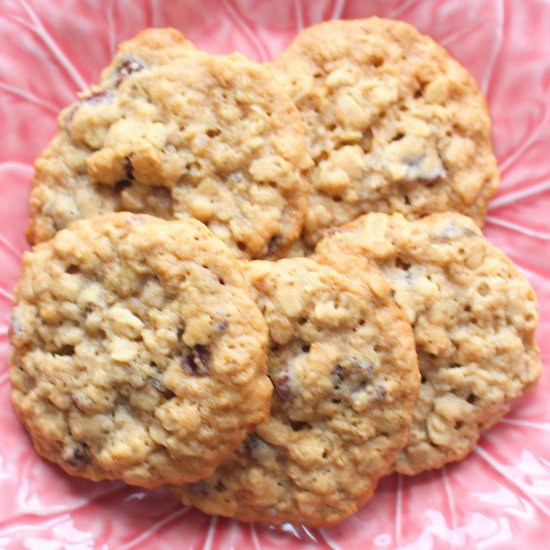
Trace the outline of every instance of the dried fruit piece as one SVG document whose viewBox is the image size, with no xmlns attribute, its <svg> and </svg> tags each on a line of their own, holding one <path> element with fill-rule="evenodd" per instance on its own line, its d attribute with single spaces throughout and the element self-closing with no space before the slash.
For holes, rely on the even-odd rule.
<svg viewBox="0 0 550 550">
<path fill-rule="evenodd" d="M 243 448 L 246 455 L 249 459 L 255 459 L 256 452 L 260 444 L 264 443 L 262 439 L 255 433 L 250 433 L 247 437 L 243 443 Z"/>
<path fill-rule="evenodd" d="M 142 62 L 135 58 L 129 58 L 121 64 L 117 70 L 117 77 L 115 81 L 115 86 L 117 87 L 129 76 L 133 73 L 143 70 L 145 66 Z"/>
<path fill-rule="evenodd" d="M 80 97 L 81 101 L 91 104 L 97 104 L 109 101 L 111 101 L 114 95 L 110 91 L 97 88 L 93 88 L 84 95 Z"/>
<path fill-rule="evenodd" d="M 278 397 L 284 401 L 289 401 L 294 398 L 294 394 L 291 388 L 291 384 L 290 377 L 288 371 L 286 371 L 283 373 L 273 381 L 275 391 Z"/>
<path fill-rule="evenodd" d="M 90 461 L 90 457 L 87 445 L 80 442 L 75 442 L 73 446 L 65 449 L 63 453 L 63 458 L 69 466 L 76 469 L 80 469 L 87 465 Z"/>
<path fill-rule="evenodd" d="M 209 362 L 210 354 L 208 350 L 205 346 L 199 344 L 191 348 L 184 361 L 184 365 L 195 374 L 200 375 L 204 375 L 208 373 L 209 367 Z"/>
</svg>

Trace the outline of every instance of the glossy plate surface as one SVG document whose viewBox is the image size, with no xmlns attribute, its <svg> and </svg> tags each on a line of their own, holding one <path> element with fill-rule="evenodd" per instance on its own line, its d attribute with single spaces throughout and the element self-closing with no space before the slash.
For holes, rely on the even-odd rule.
<svg viewBox="0 0 550 550">
<path fill-rule="evenodd" d="M 540 550 L 550 548 L 550 247 L 550 2 L 546 0 L 422 0 L 335 0 L 172 0 L 0 0 L 0 117 L 2 137 L 0 155 L 0 549 L 126 549 L 249 548 L 436 549 L 459 548 Z M 95 81 L 115 50 L 116 44 L 149 26 L 175 26 L 202 48 L 215 54 L 237 50 L 258 61 L 268 60 L 287 45 L 298 30 L 323 19 L 364 17 L 372 15 L 404 19 L 435 38 L 473 73 L 488 97 L 494 121 L 494 143 L 502 174 L 502 186 L 491 207 L 485 234 L 521 267 L 537 291 L 542 316 L 538 336 L 546 369 L 538 387 L 521 401 L 502 423 L 483 437 L 476 451 L 464 462 L 412 479 L 393 475 L 382 482 L 375 498 L 361 511 L 334 529 L 312 530 L 289 526 L 273 528 L 208 517 L 180 505 L 164 490 L 148 492 L 114 483 L 96 484 L 68 477 L 38 457 L 14 416 L 9 400 L 6 357 L 11 294 L 26 245 L 23 235 L 27 217 L 26 204 L 33 161 L 54 133 L 56 113 L 75 98 L 76 91 Z"/>
</svg>

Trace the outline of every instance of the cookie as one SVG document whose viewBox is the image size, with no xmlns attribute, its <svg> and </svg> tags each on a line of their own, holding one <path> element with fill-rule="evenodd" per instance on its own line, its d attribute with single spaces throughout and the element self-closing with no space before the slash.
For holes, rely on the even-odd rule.
<svg viewBox="0 0 550 550">
<path fill-rule="evenodd" d="M 314 246 L 329 227 L 345 223 L 366 212 L 379 211 L 388 213 L 399 212 L 411 219 L 437 212 L 451 210 L 470 215 L 482 226 L 488 203 L 500 181 L 490 139 L 490 120 L 485 100 L 472 76 L 431 39 L 405 23 L 375 18 L 363 20 L 325 22 L 302 31 L 291 45 L 271 64 L 279 79 L 294 100 L 306 123 L 314 166 L 311 172 L 311 195 L 305 230 L 307 245 Z"/>
<path fill-rule="evenodd" d="M 114 211 L 142 212 L 166 219 L 193 217 L 203 222 L 239 256 L 245 258 L 276 257 L 282 255 L 300 233 L 306 213 L 308 184 L 304 176 L 309 165 L 304 125 L 291 99 L 274 82 L 269 70 L 236 54 L 220 57 L 180 47 L 178 61 L 153 63 L 124 73 L 124 78 L 105 72 L 102 80 L 117 86 L 94 88 L 83 94 L 79 103 L 68 108 L 60 116 L 58 133 L 37 161 L 30 202 L 31 218 L 28 235 L 31 242 L 45 241 L 74 220 Z"/>
<path fill-rule="evenodd" d="M 541 367 L 535 333 L 538 318 L 535 294 L 527 280 L 504 254 L 485 240 L 480 230 L 470 218 L 456 213 L 435 214 L 416 221 L 408 221 L 400 214 L 391 215 L 371 213 L 333 232 L 317 245 L 315 259 L 349 272 L 356 266 L 361 269 L 360 259 L 366 257 L 370 263 L 380 269 L 391 288 L 395 300 L 413 326 L 422 383 L 409 442 L 396 461 L 397 472 L 413 474 L 462 459 L 474 449 L 482 431 L 493 425 L 510 409 L 512 402 L 532 387 L 540 377 Z"/>
<path fill-rule="evenodd" d="M 378 275 L 369 276 L 370 286 L 347 278 L 306 258 L 294 258 L 272 262 L 258 261 L 249 264 L 246 273 L 256 292 L 256 301 L 267 322 L 270 341 L 268 371 L 275 388 L 270 417 L 209 477 L 196 483 L 172 488 L 185 504 L 193 505 L 208 513 L 231 517 L 239 520 L 274 523 L 299 522 L 312 526 L 332 525 L 351 514 L 371 497 L 379 478 L 390 469 L 397 454 L 406 442 L 419 384 L 419 376 L 411 327 L 391 301 L 388 288 Z"/>
<path fill-rule="evenodd" d="M 115 213 L 76 222 L 47 242 L 36 246 L 32 253 L 25 253 L 22 275 L 15 292 L 15 303 L 10 332 L 10 372 L 15 410 L 42 456 L 62 467 L 67 473 L 95 480 L 119 478 L 130 484 L 150 487 L 169 482 L 193 481 L 211 473 L 224 457 L 240 444 L 250 430 L 267 418 L 272 387 L 266 371 L 267 328 L 233 253 L 197 220 L 166 221 L 143 215 Z"/>
</svg>

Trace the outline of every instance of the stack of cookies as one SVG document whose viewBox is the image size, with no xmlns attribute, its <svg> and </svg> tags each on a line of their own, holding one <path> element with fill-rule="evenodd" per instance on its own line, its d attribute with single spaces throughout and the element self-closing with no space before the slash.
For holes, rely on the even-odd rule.
<svg viewBox="0 0 550 550">
<path fill-rule="evenodd" d="M 212 56 L 200 51 L 175 29 L 148 30 L 122 45 L 99 81 L 60 114 L 57 134 L 37 161 L 30 200 L 29 240 L 35 247 L 25 257 L 10 329 L 10 365 L 14 407 L 39 453 L 71 474 L 95 480 L 116 479 L 147 488 L 166 484 L 186 505 L 239 520 L 328 526 L 343 520 L 370 499 L 380 478 L 394 471 L 411 475 L 462 459 L 471 452 L 483 431 L 499 420 L 540 377 L 541 365 L 534 335 L 538 318 L 534 291 L 510 259 L 486 241 L 481 231 L 487 206 L 498 185 L 498 172 L 490 141 L 490 122 L 485 102 L 472 77 L 439 46 L 404 23 L 374 18 L 355 21 L 333 21 L 305 29 L 275 61 L 261 66 L 239 55 Z"/>
</svg>

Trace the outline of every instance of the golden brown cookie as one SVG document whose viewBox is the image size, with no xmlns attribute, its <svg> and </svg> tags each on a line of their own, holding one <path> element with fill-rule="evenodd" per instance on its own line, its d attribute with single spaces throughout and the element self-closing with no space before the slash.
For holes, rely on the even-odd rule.
<svg viewBox="0 0 550 550">
<path fill-rule="evenodd" d="M 531 388 L 540 377 L 541 367 L 535 333 L 538 318 L 535 294 L 527 280 L 504 254 L 485 240 L 480 230 L 470 218 L 454 213 L 435 214 L 416 221 L 407 221 L 401 214 L 389 215 L 372 213 L 333 231 L 317 245 L 315 259 L 347 272 L 362 268 L 361 259 L 367 258 L 370 264 L 377 267 L 390 285 L 395 300 L 413 326 L 422 382 L 409 443 L 397 459 L 396 470 L 405 474 L 414 474 L 464 458 L 473 450 L 483 430 L 491 426 L 509 411 L 513 401 Z"/>
<path fill-rule="evenodd" d="M 25 255 L 22 275 L 15 292 L 15 303 L 10 332 L 10 370 L 15 410 L 31 436 L 38 452 L 71 474 L 93 479 L 122 479 L 128 483 L 148 487 L 170 482 L 193 481 L 211 473 L 257 424 L 267 419 L 272 386 L 266 374 L 267 329 L 237 262 L 230 250 L 197 220 L 166 221 L 144 215 L 118 213 L 77 222 Z"/>
<path fill-rule="evenodd" d="M 185 504 L 191 504 L 210 514 L 218 514 L 242 520 L 273 523 L 296 522 L 314 526 L 332 525 L 353 513 L 372 496 L 379 478 L 391 469 L 396 456 L 407 440 L 413 407 L 418 394 L 419 376 L 411 328 L 390 298 L 388 287 L 377 274 L 364 275 L 364 283 L 353 281 L 331 269 L 303 257 L 270 262 L 251 262 L 245 271 L 256 293 L 256 301 L 267 322 L 270 342 L 268 369 L 274 388 L 270 419 L 264 423 L 209 477 L 196 483 L 172 488 Z"/>
<path fill-rule="evenodd" d="M 122 63 L 130 48 L 124 47 L 111 68 L 104 72 L 101 85 L 81 95 L 80 102 L 64 110 L 59 119 L 58 133 L 37 161 L 30 202 L 31 214 L 28 236 L 32 243 L 46 240 L 74 220 L 113 211 L 142 212 L 167 219 L 193 217 L 203 222 L 242 258 L 280 257 L 299 235 L 306 215 L 308 187 L 304 174 L 309 164 L 303 122 L 292 101 L 274 81 L 269 70 L 238 55 L 215 57 L 188 47 L 178 46 L 161 50 L 160 60 L 150 56 L 148 61 Z M 167 62 L 166 50 L 177 52 L 177 61 Z"/>
<path fill-rule="evenodd" d="M 314 164 L 311 174 L 311 194 L 304 234 L 309 247 L 315 245 L 327 228 L 345 223 L 364 213 L 374 211 L 403 213 L 407 218 L 416 218 L 435 212 L 454 210 L 470 215 L 482 226 L 488 202 L 498 186 L 499 177 L 490 139 L 490 120 L 485 100 L 472 76 L 431 39 L 404 22 L 371 18 L 363 20 L 325 22 L 302 31 L 286 51 L 273 61 L 272 66 L 304 118 L 309 135 L 310 151 Z"/>
</svg>

